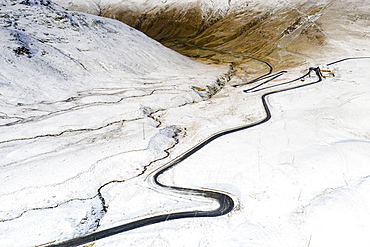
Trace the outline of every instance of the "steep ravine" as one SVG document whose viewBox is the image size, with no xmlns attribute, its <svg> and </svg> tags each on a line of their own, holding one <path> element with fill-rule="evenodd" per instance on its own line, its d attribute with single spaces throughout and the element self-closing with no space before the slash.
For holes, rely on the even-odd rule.
<svg viewBox="0 0 370 247">
<path fill-rule="evenodd" d="M 70 9 L 84 11 L 119 20 L 141 31 L 165 45 L 183 54 L 194 58 L 210 60 L 217 63 L 231 62 L 242 63 L 250 61 L 243 59 L 237 59 L 233 56 L 198 49 L 194 46 L 189 46 L 179 42 L 183 42 L 202 47 L 207 47 L 219 50 L 249 55 L 268 61 L 277 69 L 296 66 L 317 58 L 323 58 L 326 52 L 334 50 L 334 43 L 341 40 L 348 39 L 352 36 L 363 36 L 350 26 L 365 22 L 370 25 L 369 7 L 364 0 L 359 0 L 354 3 L 348 1 L 326 0 L 318 2 L 304 0 L 294 1 L 274 1 L 270 3 L 264 3 L 260 1 L 221 1 L 195 0 L 184 3 L 180 1 L 163 1 L 159 3 L 152 1 L 122 1 L 102 0 L 89 5 L 89 1 L 84 1 L 84 5 L 78 2 L 68 3 L 57 0 L 56 2 Z M 346 31 L 345 35 L 340 35 L 332 30 L 339 30 Z"/>
</svg>

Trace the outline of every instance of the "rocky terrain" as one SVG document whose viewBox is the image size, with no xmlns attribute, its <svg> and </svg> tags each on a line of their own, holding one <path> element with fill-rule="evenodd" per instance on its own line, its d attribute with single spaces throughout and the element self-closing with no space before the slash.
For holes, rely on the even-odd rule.
<svg viewBox="0 0 370 247">
<path fill-rule="evenodd" d="M 145 33 L 149 36 L 185 55 L 197 58 L 210 59 L 216 62 L 245 62 L 244 58 L 236 58 L 227 54 L 220 54 L 209 50 L 199 49 L 195 46 L 210 48 L 228 52 L 242 53 L 267 60 L 277 67 L 289 67 L 318 60 L 334 50 L 339 54 L 348 53 L 348 49 L 342 49 L 337 43 L 346 40 L 357 40 L 362 37 L 370 37 L 370 30 L 357 27 L 368 27 L 370 23 L 369 6 L 366 0 L 349 0 L 343 1 L 333 0 L 315 1 L 299 0 L 259 1 L 223 0 L 213 1 L 203 0 L 181 1 L 170 0 L 166 1 L 127 1 L 111 0 L 89 1 L 65 1 L 57 0 L 56 2 L 70 9 L 83 11 L 119 20 Z M 355 54 L 359 52 L 355 47 L 364 45 L 353 43 L 351 51 Z M 194 46 L 185 45 L 184 42 Z"/>
</svg>

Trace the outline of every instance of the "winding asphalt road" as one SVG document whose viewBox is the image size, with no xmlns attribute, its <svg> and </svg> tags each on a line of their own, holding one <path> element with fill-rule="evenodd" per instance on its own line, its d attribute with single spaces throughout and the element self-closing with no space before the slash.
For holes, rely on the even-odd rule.
<svg viewBox="0 0 370 247">
<path fill-rule="evenodd" d="M 170 162 L 150 174 L 147 178 L 151 183 L 160 188 L 178 193 L 199 196 L 213 199 L 218 202 L 219 207 L 213 210 L 207 211 L 201 211 L 199 210 L 166 214 L 146 218 L 104 230 L 96 232 L 55 244 L 47 245 L 50 247 L 68 247 L 81 245 L 114 235 L 120 233 L 134 229 L 170 220 L 176 219 L 198 217 L 214 217 L 227 214 L 233 210 L 235 206 L 233 199 L 229 195 L 219 192 L 170 186 L 163 184 L 158 181 L 159 176 L 168 170 L 177 165 L 208 144 L 222 136 L 257 126 L 266 122 L 271 118 L 271 113 L 266 100 L 267 96 L 274 94 L 312 85 L 322 81 L 321 73 L 319 67 L 313 67 L 309 68 L 308 72 L 302 76 L 295 79 L 272 86 L 256 89 L 266 83 L 275 79 L 287 71 L 282 71 L 272 75 L 272 66 L 264 61 L 246 56 L 241 54 L 234 55 L 242 56 L 263 62 L 270 68 L 268 73 L 249 82 L 237 86 L 247 85 L 265 79 L 269 80 L 243 92 L 255 92 L 282 85 L 288 84 L 302 79 L 314 72 L 317 77 L 316 81 L 280 90 L 269 92 L 262 95 L 261 99 L 266 115 L 263 119 L 251 124 L 240 127 L 230 129 L 213 134 L 202 142 L 193 147 Z M 370 57 L 362 57 L 358 58 L 347 58 L 330 63 L 330 65 L 347 60 L 356 59 L 370 58 Z"/>
</svg>

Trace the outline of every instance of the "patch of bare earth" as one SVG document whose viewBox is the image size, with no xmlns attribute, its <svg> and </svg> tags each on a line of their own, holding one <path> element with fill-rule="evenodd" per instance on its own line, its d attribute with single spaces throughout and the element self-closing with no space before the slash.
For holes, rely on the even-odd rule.
<svg viewBox="0 0 370 247">
<path fill-rule="evenodd" d="M 98 14 L 119 20 L 143 32 L 167 46 L 189 57 L 214 63 L 233 63 L 237 65 L 244 64 L 249 72 L 258 71 L 265 67 L 264 65 L 249 59 L 231 53 L 243 54 L 267 61 L 277 69 L 284 69 L 311 62 L 318 58 L 323 58 L 327 52 L 341 53 L 336 42 L 341 39 L 348 39 L 362 34 L 355 31 L 357 27 L 369 26 L 369 8 L 365 0 L 347 1 L 328 0 L 320 1 L 289 1 L 264 4 L 258 1 L 250 1 L 243 6 L 229 6 L 229 8 L 211 8 L 206 1 L 176 2 L 155 5 L 151 9 L 140 4 L 136 7 L 123 1 L 119 3 L 106 5 L 101 1 Z"/>
</svg>

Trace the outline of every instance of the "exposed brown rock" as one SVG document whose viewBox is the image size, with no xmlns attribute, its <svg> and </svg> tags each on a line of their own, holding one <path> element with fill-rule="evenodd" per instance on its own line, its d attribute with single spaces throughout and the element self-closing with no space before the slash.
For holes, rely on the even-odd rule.
<svg viewBox="0 0 370 247">
<path fill-rule="evenodd" d="M 211 16 L 205 16 L 200 4 L 193 4 L 182 9 L 177 5 L 159 6 L 144 13 L 140 13 L 123 7 L 111 7 L 102 11 L 102 15 L 120 20 L 135 28 L 139 29 L 151 37 L 160 41 L 165 45 L 185 55 L 196 58 L 211 60 L 215 62 L 234 62 L 238 63 L 245 62 L 244 58 L 226 54 L 220 54 L 213 51 L 198 49 L 195 46 L 212 48 L 219 50 L 249 55 L 262 59 L 266 59 L 276 66 L 288 66 L 292 63 L 303 63 L 305 59 L 301 56 L 297 56 L 293 54 L 300 50 L 302 42 L 308 43 L 310 52 L 321 50 L 314 47 L 324 45 L 325 37 L 320 30 L 311 23 L 308 17 L 322 10 L 327 5 L 309 4 L 300 5 L 297 9 L 292 9 L 287 6 L 277 9 L 272 8 L 259 10 L 251 9 L 234 10 L 224 15 L 220 12 L 206 13 Z M 179 45 L 178 41 L 189 43 L 196 46 Z M 293 43 L 294 49 L 286 50 Z"/>
<path fill-rule="evenodd" d="M 199 2 L 197 3 L 187 4 L 182 7 L 178 5 L 170 5 L 158 6 L 147 11 L 141 12 L 120 6 L 111 6 L 108 8 L 102 10 L 101 15 L 107 17 L 116 19 L 144 32 L 149 36 L 157 40 L 187 39 L 190 37 L 194 37 L 218 20 L 221 16 L 219 12 L 210 10 L 207 14 L 206 19 Z"/>
<path fill-rule="evenodd" d="M 123 1 L 118 5 L 100 6 L 100 13 L 104 16 L 117 19 L 133 27 L 138 29 L 167 46 L 183 54 L 194 58 L 210 60 L 219 63 L 229 62 L 238 63 L 250 62 L 248 59 L 228 54 L 196 48 L 203 47 L 229 52 L 243 54 L 266 60 L 271 63 L 277 68 L 295 66 L 321 56 L 327 51 L 333 49 L 331 38 L 338 38 L 338 32 L 352 32 L 344 23 L 366 22 L 361 24 L 369 25 L 370 19 L 367 5 L 365 0 L 349 1 L 327 0 L 316 2 L 318 1 L 288 1 L 284 2 L 278 1 L 265 5 L 259 2 L 248 1 L 254 5 L 234 6 L 226 10 L 214 9 L 201 4 L 206 1 L 193 1 L 189 3 L 180 2 L 169 4 L 156 5 L 150 9 L 139 6 L 135 9 L 131 6 L 125 6 Z"/>
</svg>

